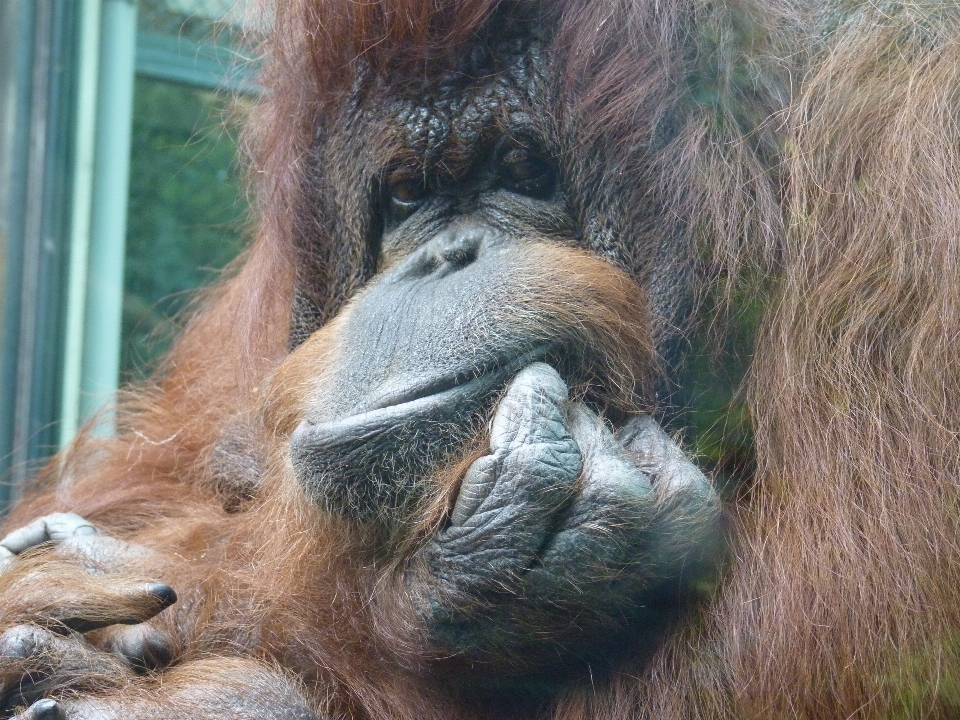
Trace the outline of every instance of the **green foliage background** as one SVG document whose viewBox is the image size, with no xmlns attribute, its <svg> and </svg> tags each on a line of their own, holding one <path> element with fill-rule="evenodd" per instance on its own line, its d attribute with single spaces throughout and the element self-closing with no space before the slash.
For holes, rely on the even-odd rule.
<svg viewBox="0 0 960 720">
<path fill-rule="evenodd" d="M 135 88 L 134 115 L 128 219 L 121 369 L 124 382 L 145 377 L 168 346 L 179 326 L 178 318 L 196 287 L 209 284 L 238 253 L 244 241 L 242 193 L 236 166 L 236 142 L 223 119 L 224 99 L 211 91 L 138 77 Z"/>
</svg>

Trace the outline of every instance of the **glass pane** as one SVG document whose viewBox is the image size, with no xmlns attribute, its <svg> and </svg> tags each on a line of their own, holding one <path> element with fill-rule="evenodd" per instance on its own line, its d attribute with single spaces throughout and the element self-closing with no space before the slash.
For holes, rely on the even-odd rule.
<svg viewBox="0 0 960 720">
<path fill-rule="evenodd" d="M 138 28 L 143 31 L 158 32 L 195 41 L 201 41 L 210 39 L 213 22 L 238 18 L 244 3 L 234 0 L 140 0 L 138 7 Z M 217 28 L 218 32 L 229 28 L 222 24 Z"/>
<path fill-rule="evenodd" d="M 138 77 L 135 90 L 123 323 L 122 380 L 126 381 L 141 379 L 151 370 L 159 356 L 166 350 L 177 329 L 176 316 L 187 304 L 194 288 L 209 283 L 226 264 L 236 256 L 241 246 L 243 211 L 235 163 L 236 143 L 223 122 L 225 98 L 206 90 Z"/>
</svg>

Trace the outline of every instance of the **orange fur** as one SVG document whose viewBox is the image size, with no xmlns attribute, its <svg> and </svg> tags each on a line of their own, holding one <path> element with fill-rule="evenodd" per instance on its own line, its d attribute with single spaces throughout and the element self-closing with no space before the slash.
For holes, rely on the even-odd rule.
<svg viewBox="0 0 960 720">
<path fill-rule="evenodd" d="M 956 359 L 960 322 L 960 150 L 960 11 L 951 3 L 915 3 L 893 11 L 833 2 L 819 25 L 790 2 L 679 0 L 664 2 L 544 2 L 544 14 L 558 23 L 568 118 L 580 140 L 569 173 L 617 173 L 638 257 L 667 237 L 683 244 L 705 287 L 727 289 L 754 274 L 776 277 L 750 385 L 759 464 L 756 496 L 735 509 L 732 565 L 704 614 L 664 647 L 650 666 L 630 667 L 603 684 L 574 690 L 540 715 L 558 720 L 648 718 L 824 718 L 953 717 L 960 713 L 960 611 L 954 597 L 960 581 L 960 406 L 960 366 Z M 41 492 L 14 510 L 12 526 L 55 508 L 79 512 L 111 533 L 155 547 L 167 560 L 147 570 L 177 587 L 182 601 L 160 617 L 184 643 L 181 665 L 170 677 L 219 677 L 233 683 L 251 667 L 237 660 L 192 663 L 209 654 L 254 659 L 296 672 L 319 708 L 350 718 L 474 718 L 476 711 L 456 705 L 429 676 L 429 660 L 394 577 L 408 545 L 386 554 L 364 529 L 322 514 L 291 485 L 283 440 L 322 387 L 324 356 L 336 352 L 336 319 L 288 358 L 286 351 L 295 260 L 293 234 L 309 200 L 305 164 L 316 127 L 334 122 L 351 61 L 361 56 L 375 68 L 443 68 L 488 17 L 496 2 L 292 0 L 278 4 L 267 45 L 266 92 L 247 135 L 260 231 L 257 241 L 228 279 L 214 289 L 170 355 L 154 387 L 139 389 L 124 399 L 117 438 L 102 441 L 86 433 L 46 470 Z M 652 364 L 648 339 L 622 302 L 624 279 L 596 261 L 554 250 L 557 285 L 535 287 L 521 302 L 553 302 L 559 322 L 584 322 L 623 371 L 624 388 Z M 215 447 L 234 421 L 261 428 L 251 436 L 266 452 L 266 484 L 235 513 L 217 485 Z M 426 532 L 442 515 L 458 473 L 438 476 L 417 532 Z M 19 583 L 34 566 L 27 563 L 0 587 L 29 616 Z M 683 120 L 668 144 L 657 147 L 658 121 L 674 112 Z M 154 687 L 125 686 L 125 693 L 155 702 Z M 335 239 L 323 237 L 320 260 L 335 258 Z M 348 298 L 325 297 L 331 317 Z M 363 282 L 353 247 L 352 287 Z M 326 278 L 345 271 L 332 262 L 320 266 Z M 696 75 L 688 65 L 696 60 L 713 70 Z"/>
</svg>

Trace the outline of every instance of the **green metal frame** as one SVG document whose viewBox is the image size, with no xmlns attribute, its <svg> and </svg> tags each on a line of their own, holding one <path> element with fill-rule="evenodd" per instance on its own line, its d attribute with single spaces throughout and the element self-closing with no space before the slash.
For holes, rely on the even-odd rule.
<svg viewBox="0 0 960 720">
<path fill-rule="evenodd" d="M 76 68 L 78 2 L 74 0 L 35 0 L 31 2 L 2 3 L 0 10 L 0 43 L 6 56 L 0 64 L 0 78 L 5 98 L 13 101 L 0 122 L 0 143 L 5 151 L 0 159 L 0 214 L 5 218 L 2 241 L 6 254 L 0 364 L 0 475 L 5 481 L 0 487 L 0 501 L 15 497 L 21 484 L 59 443 L 54 422 L 58 419 L 68 239 L 71 211 L 71 191 L 76 149 L 72 126 L 77 95 Z"/>
<path fill-rule="evenodd" d="M 45 459 L 72 439 L 80 425 L 96 416 L 100 433 L 113 432 L 109 407 L 114 401 L 118 379 L 134 75 L 243 94 L 257 92 L 243 59 L 223 47 L 152 33 L 137 35 L 136 0 L 32 0 L 28 2 L 0 2 L 0 91 L 13 110 L 0 115 L 0 300 L 0 507 L 17 497 L 19 489 Z"/>
</svg>

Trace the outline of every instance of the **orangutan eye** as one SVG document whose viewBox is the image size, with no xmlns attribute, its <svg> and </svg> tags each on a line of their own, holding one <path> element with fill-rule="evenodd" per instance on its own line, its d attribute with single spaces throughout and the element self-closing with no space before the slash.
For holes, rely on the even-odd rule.
<svg viewBox="0 0 960 720">
<path fill-rule="evenodd" d="M 426 179 L 422 172 L 414 174 L 408 172 L 395 172 L 388 176 L 385 189 L 387 213 L 391 222 L 395 224 L 401 222 L 411 216 L 424 202 L 427 196 L 427 190 Z"/>
<path fill-rule="evenodd" d="M 540 153 L 527 147 L 517 146 L 509 149 L 500 157 L 499 174 L 502 187 L 509 191 L 541 199 L 549 197 L 555 189 L 556 177 L 554 166 Z"/>
</svg>

